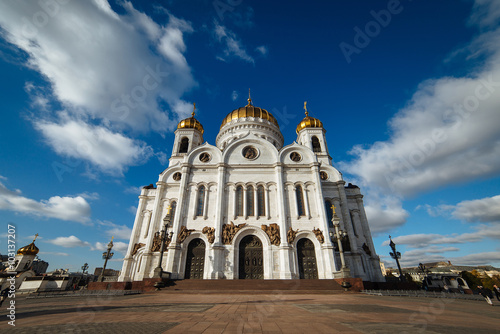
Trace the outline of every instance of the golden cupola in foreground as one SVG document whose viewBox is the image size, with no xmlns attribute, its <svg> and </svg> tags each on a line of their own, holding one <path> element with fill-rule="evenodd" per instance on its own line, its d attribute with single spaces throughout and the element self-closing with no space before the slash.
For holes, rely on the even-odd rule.
<svg viewBox="0 0 500 334">
<path fill-rule="evenodd" d="M 222 121 L 221 128 L 225 125 L 236 119 L 243 118 L 253 117 L 254 118 L 260 118 L 268 121 L 279 127 L 278 123 L 276 119 L 271 113 L 264 109 L 252 105 L 252 101 L 249 96 L 247 105 L 234 110 L 227 115 Z"/>
<path fill-rule="evenodd" d="M 302 130 L 306 128 L 323 128 L 323 123 L 318 119 L 309 116 L 309 114 L 307 110 L 307 102 L 305 102 L 304 105 L 305 113 L 305 117 L 298 125 L 296 131 L 297 134 Z"/>
<path fill-rule="evenodd" d="M 38 235 L 39 234 L 36 234 L 34 240 L 28 245 L 21 248 L 17 251 L 17 255 L 37 255 L 39 251 L 38 247 L 36 247 L 34 243 Z"/>
<path fill-rule="evenodd" d="M 177 129 L 191 128 L 195 129 L 199 131 L 200 131 L 202 135 L 204 132 L 203 126 L 201 124 L 194 116 L 195 116 L 195 111 L 194 111 L 196 107 L 194 103 L 194 109 L 192 113 L 190 118 L 188 118 L 181 120 L 178 124 Z"/>
</svg>

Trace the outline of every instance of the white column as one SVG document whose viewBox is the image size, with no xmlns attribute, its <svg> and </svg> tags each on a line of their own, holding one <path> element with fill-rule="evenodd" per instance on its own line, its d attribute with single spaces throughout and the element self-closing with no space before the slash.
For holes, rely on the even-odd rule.
<svg viewBox="0 0 500 334">
<path fill-rule="evenodd" d="M 291 279 L 292 275 L 290 262 L 293 257 L 293 253 L 291 247 L 287 241 L 287 234 L 288 228 L 286 211 L 285 206 L 285 193 L 283 179 L 283 169 L 281 163 L 277 163 L 275 168 L 277 177 L 277 207 L 279 218 L 277 222 L 280 228 L 280 239 L 281 239 L 279 256 L 280 264 L 280 279 Z"/>
<path fill-rule="evenodd" d="M 298 203 L 297 194 L 297 187 L 295 186 L 292 187 L 293 199 L 294 204 L 295 202 L 296 216 L 298 220 L 300 217 L 299 207 Z"/>
<path fill-rule="evenodd" d="M 233 198 L 234 202 L 233 209 L 233 219 L 236 219 L 237 217 L 237 208 L 238 202 L 236 188 L 237 190 L 237 185 L 234 185 L 233 188 Z"/>
<path fill-rule="evenodd" d="M 243 213 L 244 219 L 246 219 L 248 218 L 247 207 L 247 186 L 244 186 L 243 189 Z"/>
<path fill-rule="evenodd" d="M 194 199 L 195 199 L 194 204 L 192 210 L 193 208 L 193 215 L 192 219 L 194 220 L 195 218 L 196 220 L 198 207 L 199 195 L 200 195 L 199 191 L 199 187 L 194 187 L 194 190 L 195 194 Z M 188 188 L 190 191 L 187 192 L 192 192 L 191 189 L 193 189 L 192 187 L 188 187 Z"/>
<path fill-rule="evenodd" d="M 272 217 L 270 215 L 269 198 L 269 190 L 270 192 L 268 185 L 266 184 L 264 188 L 265 204 L 265 214 L 268 220 Z"/>
<path fill-rule="evenodd" d="M 258 187 L 254 187 L 254 207 L 253 205 L 254 212 L 254 216 L 257 220 L 259 218 L 258 211 Z"/>
<path fill-rule="evenodd" d="M 210 274 L 210 279 L 220 279 L 224 277 L 224 270 L 225 262 L 224 247 L 222 243 L 222 226 L 224 222 L 224 203 L 227 203 L 229 199 L 224 200 L 226 195 L 225 188 L 225 165 L 221 162 L 218 166 L 218 176 L 217 193 L 215 213 L 215 221 L 214 225 L 215 229 L 215 241 L 211 248 L 211 253 L 214 258 L 212 272 Z"/>
<path fill-rule="evenodd" d="M 152 216 L 152 211 L 150 210 L 144 210 L 143 213 L 145 225 L 145 229 L 143 238 L 145 238 L 148 236 L 150 224 Z"/>
<path fill-rule="evenodd" d="M 305 211 L 306 215 L 308 218 L 309 220 L 311 217 L 309 207 L 309 202 L 306 185 L 305 184 L 302 188 L 303 192 L 304 200 Z"/>
<path fill-rule="evenodd" d="M 207 219 L 208 211 L 208 199 L 209 187 L 208 184 L 205 188 L 204 199 L 203 218 L 206 220 Z"/>
</svg>

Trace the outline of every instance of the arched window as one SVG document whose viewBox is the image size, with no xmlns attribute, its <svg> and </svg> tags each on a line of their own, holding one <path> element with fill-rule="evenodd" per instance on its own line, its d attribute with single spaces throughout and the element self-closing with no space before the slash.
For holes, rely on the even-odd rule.
<svg viewBox="0 0 500 334">
<path fill-rule="evenodd" d="M 173 222 L 175 218 L 176 208 L 177 204 L 176 201 L 172 201 L 170 205 L 171 207 L 171 218 L 172 222 Z"/>
<path fill-rule="evenodd" d="M 297 186 L 296 189 L 296 197 L 298 213 L 299 216 L 305 216 L 304 202 L 303 191 L 301 186 Z"/>
<path fill-rule="evenodd" d="M 321 152 L 321 148 L 319 140 L 316 136 L 314 136 L 311 138 L 312 142 L 313 152 Z"/>
<path fill-rule="evenodd" d="M 249 186 L 247 189 L 247 215 L 250 216 L 254 216 L 254 190 L 253 186 Z"/>
<path fill-rule="evenodd" d="M 325 209 L 327 214 L 328 226 L 329 227 L 333 228 L 333 222 L 332 224 L 333 214 L 332 205 L 331 201 L 327 200 L 325 200 Z"/>
<path fill-rule="evenodd" d="M 257 191 L 258 210 L 258 216 L 265 216 L 265 202 L 264 187 L 262 186 L 258 186 Z"/>
<path fill-rule="evenodd" d="M 236 199 L 235 197 L 236 205 L 236 216 L 243 216 L 243 188 L 242 186 L 238 186 L 236 189 Z"/>
<path fill-rule="evenodd" d="M 199 216 L 203 216 L 204 205 L 205 193 L 205 188 L 206 187 L 202 186 L 198 189 L 198 192 L 197 208 L 196 215 Z"/>
<path fill-rule="evenodd" d="M 189 143 L 189 139 L 187 137 L 183 137 L 185 138 L 182 138 L 179 148 L 179 153 L 187 153 L 188 151 Z"/>
</svg>

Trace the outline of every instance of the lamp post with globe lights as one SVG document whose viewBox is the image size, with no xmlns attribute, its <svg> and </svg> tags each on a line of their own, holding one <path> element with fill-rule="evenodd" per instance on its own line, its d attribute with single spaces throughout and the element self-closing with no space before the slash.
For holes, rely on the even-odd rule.
<svg viewBox="0 0 500 334">
<path fill-rule="evenodd" d="M 340 220 L 335 211 L 335 206 L 331 206 L 333 213 L 332 222 L 335 229 L 335 233 L 331 232 L 329 233 L 331 238 L 332 242 L 337 242 L 341 263 L 341 270 L 340 270 L 342 278 L 346 278 L 350 277 L 350 269 L 346 266 L 342 241 L 344 239 L 347 237 L 347 232 L 340 230 Z"/>
<path fill-rule="evenodd" d="M 108 243 L 106 252 L 103 252 L 102 258 L 105 260 L 102 271 L 98 279 L 98 281 L 103 282 L 104 280 L 104 275 L 106 267 L 108 260 L 112 258 L 114 254 L 111 251 L 113 247 L 113 241 L 114 237 L 112 237 L 110 242 Z"/>
<path fill-rule="evenodd" d="M 405 277 L 403 275 L 402 270 L 400 265 L 399 260 L 401 257 L 401 253 L 396 251 L 396 245 L 393 241 L 390 235 L 389 236 L 390 240 L 390 244 L 389 244 L 393 252 L 390 253 L 390 256 L 394 259 L 395 259 L 397 264 L 400 276 L 400 281 L 403 282 L 405 281 Z"/>
<path fill-rule="evenodd" d="M 167 234 L 166 232 L 170 224 L 172 218 L 171 215 L 172 208 L 170 205 L 167 209 L 167 213 L 164 219 L 163 218 L 164 223 L 163 230 L 162 228 L 161 235 L 161 240 L 160 255 L 157 267 L 155 268 L 153 277 L 158 278 L 162 278 L 163 272 L 162 263 L 165 246 L 167 239 Z M 171 240 L 174 232 L 170 232 L 168 239 Z"/>
</svg>

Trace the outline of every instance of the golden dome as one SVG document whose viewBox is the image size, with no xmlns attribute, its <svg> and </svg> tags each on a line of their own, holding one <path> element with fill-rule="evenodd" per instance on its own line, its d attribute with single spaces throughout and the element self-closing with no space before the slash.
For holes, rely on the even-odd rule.
<svg viewBox="0 0 500 334">
<path fill-rule="evenodd" d="M 194 103 L 194 108 L 192 113 L 192 117 L 182 120 L 178 123 L 177 129 L 190 128 L 191 128 L 195 129 L 199 131 L 200 131 L 203 135 L 204 131 L 203 127 L 199 121 L 194 118 L 196 107 Z"/>
<path fill-rule="evenodd" d="M 306 128 L 322 128 L 323 126 L 322 122 L 318 119 L 308 116 L 308 112 L 306 106 L 307 102 L 305 102 L 304 105 L 305 113 L 306 117 L 299 123 L 296 130 L 297 134 L 303 129 Z"/>
<path fill-rule="evenodd" d="M 222 121 L 221 128 L 235 119 L 250 117 L 260 118 L 268 121 L 274 124 L 279 128 L 279 124 L 273 115 L 266 110 L 256 107 L 251 104 L 251 98 L 249 98 L 247 105 L 234 110 L 227 115 Z"/>
<path fill-rule="evenodd" d="M 37 235 L 36 233 L 35 238 L 32 243 L 19 249 L 17 252 L 18 255 L 38 255 L 36 254 L 40 251 L 39 250 L 35 245 L 34 243 L 38 234 Z"/>
</svg>

